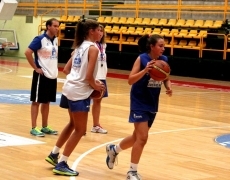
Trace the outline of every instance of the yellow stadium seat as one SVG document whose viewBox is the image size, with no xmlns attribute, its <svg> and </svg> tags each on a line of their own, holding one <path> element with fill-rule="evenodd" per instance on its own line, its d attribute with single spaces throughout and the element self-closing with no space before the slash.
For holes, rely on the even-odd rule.
<svg viewBox="0 0 230 180">
<path fill-rule="evenodd" d="M 171 39 L 170 45 L 174 45 L 173 46 L 178 44 L 178 40 L 176 39 L 172 40 Z"/>
<path fill-rule="evenodd" d="M 133 23 L 130 24 L 134 24 L 138 25 L 142 24 L 142 20 L 144 19 L 141 18 L 136 18 Z"/>
<path fill-rule="evenodd" d="M 180 40 L 178 44 L 174 45 L 174 47 L 179 48 L 181 48 L 187 45 L 187 40 L 183 39 L 181 40 Z"/>
<path fill-rule="evenodd" d="M 202 49 L 206 47 L 206 42 L 204 40 L 203 43 L 199 42 L 198 47 L 200 47 Z"/>
<path fill-rule="evenodd" d="M 113 41 L 111 41 L 111 36 L 110 35 L 106 35 L 105 39 L 106 41 L 106 43 L 113 43 Z"/>
<path fill-rule="evenodd" d="M 196 40 L 190 40 L 189 43 L 184 47 L 186 48 L 199 49 L 200 49 L 199 45 L 198 47 L 197 44 Z"/>
<path fill-rule="evenodd" d="M 160 19 L 158 23 L 158 25 L 162 25 L 163 26 L 167 24 L 167 19 Z"/>
<path fill-rule="evenodd" d="M 60 21 L 65 22 L 66 22 L 67 18 L 67 16 L 66 15 L 62 15 L 60 19 Z"/>
<path fill-rule="evenodd" d="M 140 35 L 151 34 L 152 30 L 151 28 L 145 28 L 142 34 Z"/>
<path fill-rule="evenodd" d="M 73 19 L 74 21 L 74 16 L 70 15 L 70 17 L 69 15 L 66 21 L 69 22 L 74 22 Z"/>
<path fill-rule="evenodd" d="M 105 31 L 106 32 L 110 32 L 112 28 L 113 27 L 107 25 L 107 27 L 106 25 L 104 29 Z"/>
<path fill-rule="evenodd" d="M 170 39 L 164 39 L 164 44 L 165 42 L 164 46 L 166 47 L 170 47 L 169 40 Z"/>
<path fill-rule="evenodd" d="M 160 34 L 161 30 L 160 28 L 154 28 L 154 30 L 150 33 L 153 34 Z"/>
<path fill-rule="evenodd" d="M 65 30 L 66 25 L 64 24 L 66 23 L 61 23 L 59 27 L 61 31 L 62 30 Z"/>
<path fill-rule="evenodd" d="M 204 23 L 204 21 L 202 20 L 196 20 L 194 24 L 195 25 L 190 26 L 193 27 L 202 27 Z"/>
<path fill-rule="evenodd" d="M 129 34 L 134 33 L 135 29 L 135 27 L 128 27 L 127 31 L 124 31 L 123 34 Z"/>
<path fill-rule="evenodd" d="M 196 37 L 193 38 L 199 38 L 203 37 L 206 38 L 207 36 L 207 31 L 205 30 L 201 30 Z"/>
<path fill-rule="evenodd" d="M 119 32 L 123 32 L 122 33 L 127 31 L 127 27 L 125 26 L 121 26 L 119 30 Z"/>
<path fill-rule="evenodd" d="M 143 28 L 141 27 L 137 27 L 133 34 L 137 35 L 142 34 L 143 30 Z"/>
<path fill-rule="evenodd" d="M 133 24 L 134 20 L 134 18 L 131 18 L 131 17 L 127 19 L 126 24 Z"/>
<path fill-rule="evenodd" d="M 150 23 L 150 18 L 144 18 L 141 24 L 144 25 L 149 25 Z"/>
<path fill-rule="evenodd" d="M 189 33 L 184 37 L 187 38 L 195 38 L 198 34 L 197 30 L 190 30 Z"/>
<path fill-rule="evenodd" d="M 163 29 L 160 34 L 162 36 L 168 35 L 170 31 L 169 29 Z"/>
<path fill-rule="evenodd" d="M 169 19 L 168 23 L 163 26 L 174 26 L 176 24 L 177 20 L 175 19 Z"/>
<path fill-rule="evenodd" d="M 125 42 L 126 42 L 127 37 L 123 35 L 122 38 L 119 39 L 119 37 L 117 40 L 113 41 L 114 43 L 119 44 Z"/>
<path fill-rule="evenodd" d="M 175 35 L 175 37 L 183 37 L 187 36 L 188 32 L 188 30 L 186 29 L 181 29 L 181 30 L 178 35 Z"/>
<path fill-rule="evenodd" d="M 224 21 L 218 20 L 214 22 L 212 27 L 210 28 L 220 28 L 222 26 L 223 22 Z"/>
<path fill-rule="evenodd" d="M 184 25 L 185 24 L 185 20 L 183 19 L 179 19 L 175 25 L 175 26 L 179 26 L 179 27 Z"/>
<path fill-rule="evenodd" d="M 122 44 L 130 44 L 130 42 L 134 42 L 134 36 L 129 36 L 126 41 L 123 41 Z"/>
<path fill-rule="evenodd" d="M 113 35 L 111 39 L 112 42 L 115 42 L 119 40 L 119 36 L 117 35 Z"/>
<path fill-rule="evenodd" d="M 116 25 L 115 26 L 114 25 L 110 31 L 111 32 L 115 33 L 118 32 L 119 32 L 119 27 L 120 26 Z"/>
<path fill-rule="evenodd" d="M 135 45 L 137 45 L 140 38 L 139 36 L 137 37 L 136 37 L 134 42 L 130 42 L 130 44 Z"/>
<path fill-rule="evenodd" d="M 127 18 L 125 17 L 120 17 L 120 18 L 116 24 L 126 24 Z"/>
<path fill-rule="evenodd" d="M 159 21 L 158 19 L 154 18 L 150 21 L 149 25 L 157 25 Z"/>
<path fill-rule="evenodd" d="M 97 20 L 97 22 L 102 23 L 104 22 L 105 17 L 100 16 Z"/>
<path fill-rule="evenodd" d="M 181 27 L 192 27 L 194 25 L 195 21 L 193 20 L 187 20 L 184 25 L 181 25 Z"/>
<path fill-rule="evenodd" d="M 213 20 L 206 20 L 202 27 L 204 28 L 208 28 L 213 26 Z"/>
<path fill-rule="evenodd" d="M 103 24 L 104 23 L 110 23 L 112 19 L 112 17 L 105 17 Z"/>
<path fill-rule="evenodd" d="M 117 23 L 119 19 L 119 17 L 113 17 L 111 21 L 111 23 Z"/>
<path fill-rule="evenodd" d="M 74 16 L 73 22 L 74 21 L 75 22 L 79 21 L 80 17 L 81 16 Z"/>
<path fill-rule="evenodd" d="M 177 29 L 173 29 L 169 32 L 170 33 L 164 36 L 169 37 L 173 37 L 171 36 L 175 35 L 173 36 L 178 35 L 179 30 Z"/>
</svg>

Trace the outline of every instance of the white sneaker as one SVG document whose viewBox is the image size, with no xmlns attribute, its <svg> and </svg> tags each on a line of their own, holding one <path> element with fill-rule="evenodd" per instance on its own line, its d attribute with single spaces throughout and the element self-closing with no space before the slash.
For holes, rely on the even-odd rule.
<svg viewBox="0 0 230 180">
<path fill-rule="evenodd" d="M 127 176 L 126 180 L 142 180 L 141 177 L 137 172 L 138 171 L 130 171 L 127 173 Z"/>
<path fill-rule="evenodd" d="M 107 130 L 104 129 L 100 126 L 94 126 L 93 128 L 92 126 L 91 132 L 96 133 L 107 134 Z"/>
<path fill-rule="evenodd" d="M 107 154 L 106 163 L 109 169 L 113 169 L 115 161 L 117 157 L 118 153 L 116 153 L 114 148 L 115 146 L 114 144 L 110 144 L 106 146 L 106 150 Z"/>
</svg>

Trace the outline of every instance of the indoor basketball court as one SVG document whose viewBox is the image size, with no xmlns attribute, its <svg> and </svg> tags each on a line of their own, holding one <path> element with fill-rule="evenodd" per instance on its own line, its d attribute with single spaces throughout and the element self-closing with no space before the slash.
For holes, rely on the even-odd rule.
<svg viewBox="0 0 230 180">
<path fill-rule="evenodd" d="M 52 171 L 54 167 L 45 161 L 53 148 L 63 128 L 70 119 L 67 110 L 59 107 L 63 84 L 66 77 L 62 71 L 65 63 L 59 62 L 59 69 L 56 102 L 50 104 L 49 124 L 53 129 L 58 130 L 58 135 L 45 135 L 45 137 L 38 137 L 30 135 L 31 125 L 31 110 L 30 93 L 33 70 L 24 56 L 24 52 L 32 38 L 44 30 L 44 16 L 51 12 L 60 17 L 60 43 L 63 47 L 59 48 L 60 60 L 67 60 L 72 49 L 66 46 L 72 45 L 74 30 L 71 25 L 77 22 L 73 18 L 79 19 L 81 15 L 89 11 L 87 8 L 91 8 L 91 13 L 95 13 L 95 5 L 85 1 L 78 4 L 72 3 L 71 9 L 67 9 L 67 1 L 59 2 L 51 1 L 55 5 L 54 9 L 50 2 L 46 7 L 45 1 L 41 3 L 37 0 L 20 2 L 17 9 L 18 4 L 17 0 L 1 0 L 0 5 L 0 20 L 4 22 L 0 28 L 0 125 L 0 179 L 9 180 L 120 180 L 126 179 L 126 174 L 129 169 L 131 150 L 122 151 L 119 155 L 113 170 L 108 169 L 106 163 L 106 144 L 116 144 L 133 132 L 133 124 L 128 123 L 130 104 L 130 86 L 127 79 L 130 71 L 117 68 L 109 68 L 107 78 L 108 98 L 103 98 L 100 117 L 100 125 L 107 130 L 108 134 L 90 133 L 93 123 L 92 112 L 89 111 L 87 131 L 69 158 L 68 163 L 71 169 L 79 171 L 79 176 L 73 177 L 54 175 Z M 195 78 L 191 76 L 183 76 L 169 75 L 172 82 L 173 96 L 169 97 L 162 85 L 159 104 L 159 110 L 154 123 L 149 132 L 149 136 L 138 166 L 138 170 L 143 180 L 230 180 L 230 174 L 230 96 L 230 85 L 229 81 Z M 189 41 L 180 41 L 176 38 L 184 38 L 179 32 L 174 40 L 175 29 L 164 31 L 157 27 L 149 28 L 151 22 L 149 17 L 139 19 L 145 21 L 145 28 L 141 27 L 144 34 L 159 33 L 166 33 L 165 44 L 166 52 L 173 56 L 179 52 L 181 54 L 181 47 L 198 51 L 196 65 L 190 58 L 190 63 L 182 58 L 172 66 L 167 68 L 159 78 L 164 79 L 169 73 L 170 67 L 172 72 L 181 70 L 185 75 L 187 70 L 194 73 L 198 69 L 200 74 L 208 72 L 205 64 L 200 63 L 204 49 L 210 57 L 214 53 L 221 55 L 221 61 L 227 62 L 216 67 L 211 61 L 212 73 L 229 77 L 229 70 L 227 69 L 229 54 L 228 44 L 224 43 L 224 50 L 205 49 L 207 34 L 198 30 L 196 36 L 191 34 Z M 134 28 L 128 32 L 129 27 L 123 27 L 126 23 L 117 18 L 108 36 L 108 56 L 110 66 L 127 68 L 130 62 L 134 61 L 134 54 L 126 53 L 122 54 L 122 50 L 131 49 L 134 53 L 140 34 L 134 34 Z M 178 0 L 178 5 L 172 5 L 165 13 L 177 15 L 175 21 L 162 18 L 166 22 L 176 24 L 180 19 L 178 15 L 183 15 L 182 0 Z M 139 12 L 137 5 L 141 2 L 137 0 L 132 4 L 123 4 L 117 1 L 115 12 L 128 13 L 129 6 L 134 7 L 135 21 Z M 225 0 L 219 9 L 223 10 L 226 16 L 229 12 L 229 2 Z M 12 19 L 16 10 L 18 11 L 17 16 L 8 27 L 18 26 L 16 28 L 5 28 L 6 22 Z M 101 17 L 103 21 L 98 17 L 98 22 L 107 25 L 107 19 L 112 22 L 112 14 L 109 18 Z M 218 42 L 227 42 L 230 35 L 224 35 Z M 144 4 L 141 10 L 148 15 L 148 4 Z M 41 128 L 41 113 L 38 113 L 37 126 Z M 121 32 L 126 28 L 127 32 L 122 38 L 122 33 L 114 33 L 120 28 Z M 59 16 L 59 12 L 69 11 L 71 15 Z M 106 3 L 100 5 L 107 8 L 112 6 Z M 225 71 L 221 74 L 218 67 L 223 67 Z M 170 12 L 172 7 L 176 8 L 176 12 Z M 186 27 L 185 19 L 183 24 L 178 27 Z M 134 24 L 134 17 L 132 22 L 127 25 Z M 110 50 L 118 49 L 116 53 Z M 160 8 L 166 4 L 159 4 Z M 157 12 L 163 14 L 165 10 Z M 176 44 L 177 40 L 183 44 Z M 21 16 L 22 11 L 27 13 Z M 167 29 L 170 24 L 165 24 Z M 174 52 L 174 46 L 178 49 Z M 120 23 L 121 27 L 115 26 Z M 60 153 L 64 152 L 62 147 Z M 102 13 L 111 13 L 107 11 Z"/>
<path fill-rule="evenodd" d="M 96 134 L 90 132 L 92 124 L 92 116 L 90 111 L 88 122 L 88 128 L 86 136 L 84 136 L 70 157 L 68 162 L 71 167 L 80 173 L 78 177 L 65 177 L 53 175 L 52 170 L 53 167 L 44 160 L 46 156 L 50 153 L 57 139 L 57 136 L 47 134 L 44 138 L 31 136 L 29 132 L 31 127 L 30 123 L 30 105 L 29 98 L 32 70 L 25 59 L 21 59 L 1 56 L 0 59 L 0 72 L 1 76 L 0 95 L 0 102 L 1 126 L 0 131 L 1 175 L 2 179 L 21 179 L 25 180 L 38 179 L 53 179 L 106 180 L 110 179 L 117 180 L 124 179 L 129 166 L 130 156 L 130 150 L 124 151 L 119 154 L 117 164 L 113 170 L 109 170 L 105 163 L 106 154 L 105 149 L 106 144 L 111 143 L 117 143 L 132 132 L 134 126 L 128 123 L 129 107 L 129 93 L 130 87 L 127 82 L 128 71 L 109 69 L 108 82 L 109 97 L 102 100 L 101 125 L 108 130 L 108 134 Z M 168 97 L 165 93 L 163 86 L 160 97 L 160 107 L 154 124 L 150 131 L 148 143 L 145 147 L 139 166 L 139 172 L 144 180 L 167 180 L 171 179 L 184 180 L 228 180 L 230 175 L 229 161 L 229 146 L 226 145 L 229 139 L 224 139 L 225 143 L 218 144 L 215 140 L 218 136 L 230 133 L 229 117 L 230 95 L 230 86 L 227 82 L 194 78 L 171 76 L 173 84 L 173 97 Z M 68 114 L 66 110 L 60 108 L 58 104 L 65 75 L 59 70 L 58 84 L 57 103 L 51 105 L 49 118 L 51 126 L 60 132 L 68 119 Z M 39 114 L 38 121 L 38 126 L 41 126 L 41 118 Z M 63 66 L 61 63 L 59 69 L 61 70 Z"/>
</svg>

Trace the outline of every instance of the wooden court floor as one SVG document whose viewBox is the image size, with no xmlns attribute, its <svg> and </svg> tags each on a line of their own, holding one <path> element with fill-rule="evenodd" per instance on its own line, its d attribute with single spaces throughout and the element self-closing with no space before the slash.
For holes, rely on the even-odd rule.
<svg viewBox="0 0 230 180">
<path fill-rule="evenodd" d="M 173 95 L 171 98 L 166 95 L 163 87 L 160 98 L 160 107 L 154 124 L 150 131 L 148 143 L 145 147 L 139 166 L 139 172 L 144 180 L 230 180 L 230 149 L 216 143 L 214 139 L 218 136 L 230 133 L 230 82 L 184 77 L 171 76 L 173 83 Z M 96 180 L 124 180 L 126 177 L 126 173 L 129 168 L 130 156 L 130 150 L 122 151 L 118 157 L 118 163 L 113 170 L 109 170 L 105 163 L 106 154 L 105 147 L 107 143 L 117 143 L 124 137 L 132 133 L 133 129 L 133 125 L 128 123 L 129 107 L 129 93 L 130 87 L 125 78 L 114 78 L 114 74 L 120 74 L 120 77 L 124 77 L 130 72 L 109 69 L 110 77 L 107 78 L 108 83 L 109 97 L 102 100 L 102 109 L 100 122 L 103 127 L 108 130 L 108 134 L 94 134 L 90 132 L 92 125 L 92 120 L 91 111 L 89 115 L 87 135 L 83 137 L 79 144 L 70 157 L 68 163 L 72 168 L 78 170 L 81 174 L 77 177 L 66 177 L 53 175 L 52 170 L 52 166 L 43 159 L 50 153 L 58 137 L 52 135 L 41 138 L 31 136 L 29 132 L 31 127 L 30 116 L 30 104 L 16 104 L 0 102 L 0 135 L 5 133 L 34 140 L 39 143 L 24 145 L 10 145 L 0 147 L 0 179 L 7 180 L 13 180 L 17 179 L 24 180 Z M 20 59 L 0 56 L 0 96 L 2 91 L 12 92 L 10 90 L 30 92 L 32 70 L 25 59 Z M 66 110 L 62 109 L 56 104 L 51 104 L 50 111 L 49 121 L 52 128 L 60 132 L 68 121 L 68 115 Z M 59 75 L 58 91 L 60 94 L 65 76 L 61 71 Z M 41 126 L 41 117 L 39 114 L 38 121 L 38 125 Z"/>
</svg>

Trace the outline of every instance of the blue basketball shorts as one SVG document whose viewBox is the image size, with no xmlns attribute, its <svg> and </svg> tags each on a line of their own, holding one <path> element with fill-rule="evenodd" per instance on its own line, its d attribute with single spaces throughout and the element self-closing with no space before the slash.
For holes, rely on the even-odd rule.
<svg viewBox="0 0 230 180">
<path fill-rule="evenodd" d="M 148 121 L 148 127 L 151 127 L 153 123 L 156 116 L 156 113 L 149 112 L 145 111 L 135 110 L 131 110 L 129 117 L 129 122 L 132 123 L 140 122 L 144 122 Z"/>
<path fill-rule="evenodd" d="M 91 101 L 90 96 L 89 98 L 82 100 L 75 101 L 69 100 L 68 101 L 69 108 L 71 112 L 89 112 L 90 110 L 90 99 Z"/>
<path fill-rule="evenodd" d="M 62 94 L 60 102 L 60 106 L 61 108 L 70 109 L 72 113 L 73 112 L 89 112 L 90 108 L 90 98 L 88 98 L 84 100 L 72 101 L 68 99 L 67 98 L 67 97 Z"/>
</svg>

